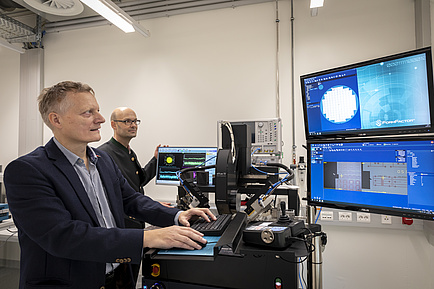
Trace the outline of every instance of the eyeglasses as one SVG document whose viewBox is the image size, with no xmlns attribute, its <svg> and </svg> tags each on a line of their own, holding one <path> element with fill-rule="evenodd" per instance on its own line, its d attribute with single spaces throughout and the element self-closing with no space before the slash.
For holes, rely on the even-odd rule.
<svg viewBox="0 0 434 289">
<path fill-rule="evenodd" d="M 142 120 L 135 119 L 137 120 L 132 120 L 128 119 L 126 120 L 112 120 L 115 122 L 121 122 L 125 124 L 126 125 L 131 126 L 133 123 L 137 125 L 140 125 L 141 121 Z"/>
</svg>

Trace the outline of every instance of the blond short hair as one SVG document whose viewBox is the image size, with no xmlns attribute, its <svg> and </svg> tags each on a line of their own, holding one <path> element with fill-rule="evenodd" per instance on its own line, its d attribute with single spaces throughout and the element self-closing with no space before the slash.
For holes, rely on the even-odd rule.
<svg viewBox="0 0 434 289">
<path fill-rule="evenodd" d="M 89 85 L 78 82 L 68 81 L 64 81 L 49 87 L 43 89 L 41 93 L 38 97 L 38 101 L 39 111 L 44 122 L 48 127 L 52 128 L 51 124 L 49 120 L 49 114 L 53 112 L 60 113 L 64 113 L 68 108 L 68 103 L 65 99 L 69 92 L 75 93 L 88 92 L 93 95 L 95 94 L 93 90 Z"/>
</svg>

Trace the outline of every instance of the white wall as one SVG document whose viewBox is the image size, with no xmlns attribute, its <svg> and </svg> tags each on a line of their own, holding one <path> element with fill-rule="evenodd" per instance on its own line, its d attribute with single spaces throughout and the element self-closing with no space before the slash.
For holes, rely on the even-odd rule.
<svg viewBox="0 0 434 289">
<path fill-rule="evenodd" d="M 0 116 L 0 135 L 2 136 L 0 140 L 0 165 L 3 165 L 3 170 L 10 161 L 17 157 L 18 151 L 19 101 L 19 81 L 20 59 L 20 54 L 6 48 L 0 47 L 0 107 L 1 111 Z"/>
<path fill-rule="evenodd" d="M 95 89 L 102 113 L 108 119 L 112 109 L 118 106 L 132 106 L 144 123 L 140 126 L 139 136 L 131 143 L 143 164 L 150 158 L 156 145 L 160 143 L 174 145 L 216 145 L 216 122 L 220 119 L 232 120 L 276 117 L 275 57 L 276 45 L 275 2 L 143 21 L 141 22 L 153 34 L 149 39 L 137 34 L 125 34 L 116 28 L 108 26 L 49 34 L 44 37 L 45 53 L 45 86 L 69 79 L 88 83 Z M 317 17 L 310 17 L 308 0 L 294 0 L 296 133 L 297 155 L 304 155 L 304 129 L 299 82 L 299 75 L 408 50 L 415 48 L 414 0 L 326 0 Z M 430 271 L 433 267 L 434 249 L 427 242 L 421 231 L 379 228 L 325 225 L 324 230 L 329 234 L 329 242 L 324 253 L 324 289 L 357 288 L 434 288 L 434 278 Z M 3 141 L 0 161 L 6 162 L 16 157 L 18 108 L 18 60 L 13 53 L 0 50 L 0 66 L 9 68 L 0 70 L 2 119 L 2 135 L 7 137 L 7 142 Z M 284 127 L 283 131 L 285 163 L 291 163 L 292 135 L 290 53 L 290 1 L 280 1 L 280 75 L 281 115 Z M 159 187 L 151 184 L 146 187 L 147 194 L 159 199 L 170 200 L 175 199 L 176 189 L 171 187 Z M 112 132 L 107 122 L 102 129 L 102 141 L 92 145 L 98 145 L 111 137 Z M 45 129 L 45 141 L 51 137 L 51 133 Z"/>
<path fill-rule="evenodd" d="M 151 157 L 155 148 L 159 143 L 173 145 L 216 145 L 217 131 L 217 121 L 221 119 L 243 119 L 275 117 L 274 89 L 275 53 L 274 12 L 273 5 L 262 5 L 170 17 L 142 22 L 153 33 L 149 39 L 137 34 L 126 34 L 114 27 L 102 27 L 47 35 L 44 40 L 45 46 L 45 83 L 50 85 L 62 80 L 71 79 L 89 83 L 95 90 L 103 114 L 108 120 L 112 110 L 118 106 L 132 106 L 144 123 L 140 125 L 139 136 L 131 143 L 143 164 Z M 146 190 L 149 195 L 174 201 L 177 190 L 173 187 L 160 187 L 150 184 Z M 102 141 L 106 141 L 113 135 L 110 126 L 107 122 L 102 129 Z M 284 132 L 289 136 L 290 130 Z"/>
<path fill-rule="evenodd" d="M 383 228 L 376 228 L 349 226 L 330 226 L 324 225 L 323 230 L 327 233 L 328 243 L 323 254 L 323 269 L 324 289 L 342 289 L 383 288 L 392 289 L 434 288 L 432 272 L 433 265 L 433 247 L 427 244 L 427 240 L 422 231 L 413 230 L 409 228 L 395 229 L 388 229 L 386 224 Z"/>
</svg>

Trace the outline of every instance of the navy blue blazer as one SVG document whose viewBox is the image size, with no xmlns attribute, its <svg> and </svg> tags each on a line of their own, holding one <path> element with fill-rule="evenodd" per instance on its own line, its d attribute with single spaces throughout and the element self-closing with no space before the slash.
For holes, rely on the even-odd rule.
<svg viewBox="0 0 434 289">
<path fill-rule="evenodd" d="M 117 227 L 110 229 L 100 227 L 95 213 L 84 188 L 73 167 L 51 138 L 45 146 L 41 146 L 32 152 L 13 161 L 5 169 L 4 180 L 10 211 L 17 227 L 21 250 L 20 271 L 20 288 L 101 288 L 105 282 L 105 263 L 140 263 L 143 243 L 143 229 L 124 229 L 124 214 L 128 215 L 157 226 L 168 226 L 174 224 L 174 217 L 179 210 L 165 207 L 148 197 L 134 191 L 129 185 L 111 158 L 104 152 L 94 149 L 98 156 L 97 167 L 100 174 Z"/>
</svg>

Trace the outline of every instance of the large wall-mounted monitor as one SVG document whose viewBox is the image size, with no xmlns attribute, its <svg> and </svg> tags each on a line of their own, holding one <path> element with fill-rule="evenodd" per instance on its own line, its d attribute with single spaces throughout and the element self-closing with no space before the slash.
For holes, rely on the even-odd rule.
<svg viewBox="0 0 434 289">
<path fill-rule="evenodd" d="M 158 150 L 156 184 L 171 185 L 181 185 L 176 173 L 182 169 L 191 167 L 215 165 L 217 153 L 217 147 L 159 147 Z M 209 178 L 208 184 L 213 184 L 213 180 L 215 173 L 215 169 L 213 168 L 207 170 Z"/>
<path fill-rule="evenodd" d="M 433 127 L 433 105 L 434 98 L 431 48 L 429 47 L 323 71 L 301 76 L 301 85 L 305 123 L 306 139 L 336 138 L 355 137 L 371 135 L 408 134 L 431 132 Z"/>
<path fill-rule="evenodd" d="M 434 220 L 434 136 L 430 137 L 418 137 L 411 140 L 395 138 L 335 141 L 317 141 L 308 142 L 308 204 L 319 206 L 415 218 Z"/>
</svg>

